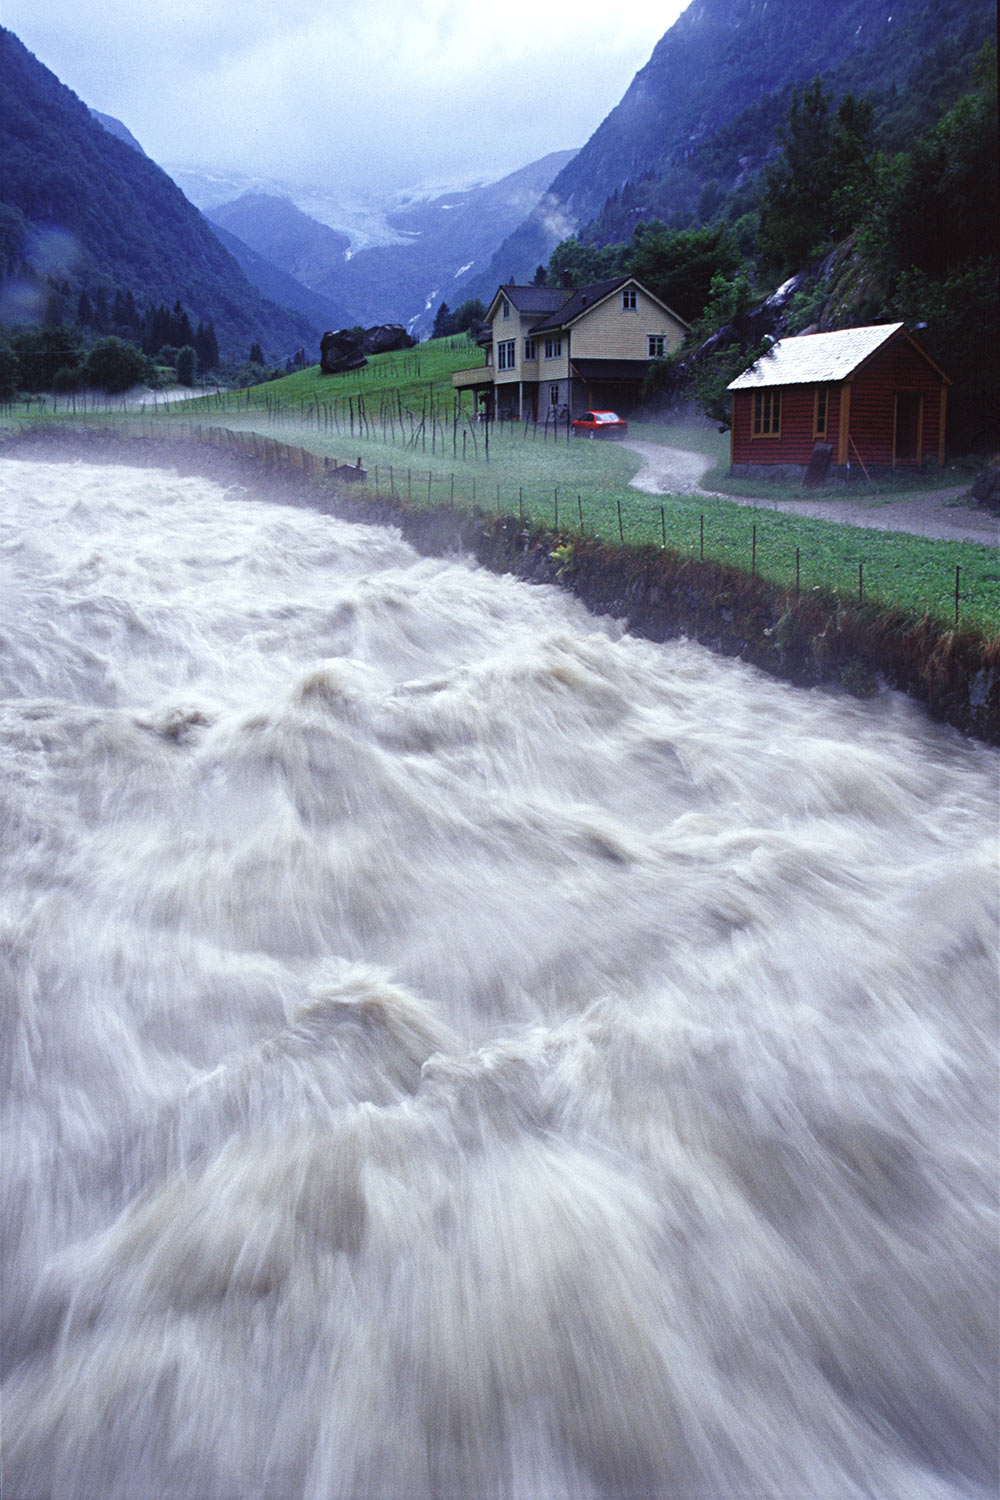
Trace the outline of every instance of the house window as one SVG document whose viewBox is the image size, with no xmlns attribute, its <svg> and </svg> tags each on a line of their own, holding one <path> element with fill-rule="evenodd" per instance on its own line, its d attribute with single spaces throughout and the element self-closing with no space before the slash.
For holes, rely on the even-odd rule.
<svg viewBox="0 0 1000 1500">
<path fill-rule="evenodd" d="M 508 340 L 497 343 L 497 370 L 509 370 L 515 368 L 516 358 L 516 340 Z"/>
<path fill-rule="evenodd" d="M 637 308 L 637 295 L 635 287 L 629 287 L 622 290 L 622 311 L 635 311 Z"/>
<path fill-rule="evenodd" d="M 532 361 L 537 358 L 537 353 L 536 340 L 527 337 L 524 344 L 524 359 Z"/>
<path fill-rule="evenodd" d="M 501 304 L 501 314 L 503 319 L 508 319 L 510 315 L 510 305 L 508 300 L 504 297 Z"/>
<path fill-rule="evenodd" d="M 814 438 L 826 438 L 828 431 L 828 416 L 829 398 L 828 386 L 818 386 L 815 393 L 814 424 Z"/>
<path fill-rule="evenodd" d="M 559 388 L 558 384 L 551 384 L 549 390 L 551 407 L 556 407 L 559 402 Z"/>
<path fill-rule="evenodd" d="M 666 336 L 662 334 L 652 334 L 647 336 L 648 352 L 648 358 L 653 359 L 663 358 L 666 352 Z"/>
<path fill-rule="evenodd" d="M 753 399 L 752 437 L 780 435 L 781 403 L 781 389 L 766 389 L 754 392 Z"/>
<path fill-rule="evenodd" d="M 545 359 L 551 359 L 561 357 L 561 338 L 547 339 L 545 345 Z"/>
</svg>

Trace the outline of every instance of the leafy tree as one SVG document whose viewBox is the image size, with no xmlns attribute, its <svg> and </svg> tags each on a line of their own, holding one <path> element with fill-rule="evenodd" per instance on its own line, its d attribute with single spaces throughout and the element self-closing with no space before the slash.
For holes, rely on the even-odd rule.
<svg viewBox="0 0 1000 1500">
<path fill-rule="evenodd" d="M 846 93 L 834 111 L 832 95 L 817 76 L 808 86 L 794 92 L 784 125 L 777 132 L 782 152 L 777 162 L 765 170 L 758 242 L 766 264 L 779 272 L 799 269 L 824 253 L 857 222 L 876 193 L 878 177 L 873 137 L 874 113 L 871 103 Z"/>
<path fill-rule="evenodd" d="M 452 335 L 457 331 L 455 317 L 449 309 L 446 302 L 442 302 L 437 309 L 431 334 L 431 338 L 440 338 Z"/>
<path fill-rule="evenodd" d="M 86 383 L 112 394 L 124 391 L 149 377 L 149 362 L 140 349 L 114 336 L 108 336 L 98 341 L 90 352 L 84 366 L 84 378 Z"/>
<path fill-rule="evenodd" d="M 733 277 L 717 271 L 713 276 L 710 283 L 708 299 L 693 331 L 694 337 L 703 340 L 720 328 L 727 324 L 752 305 L 755 299 L 753 288 L 745 271 L 741 269 Z"/>
<path fill-rule="evenodd" d="M 770 347 L 771 341 L 765 340 L 750 349 L 737 342 L 694 362 L 692 383 L 696 401 L 706 416 L 718 423 L 720 430 L 725 431 L 730 428 L 732 399 L 727 385 L 759 358 Z"/>
<path fill-rule="evenodd" d="M 480 298 L 471 298 L 465 300 L 457 307 L 453 316 L 454 320 L 455 332 L 464 332 L 469 330 L 472 326 L 485 320 L 487 308 Z"/>
<path fill-rule="evenodd" d="M 622 275 L 628 247 L 623 244 L 609 245 L 601 247 L 582 243 L 574 238 L 570 238 L 557 245 L 549 260 L 547 281 L 550 286 L 581 286 Z"/>
<path fill-rule="evenodd" d="M 692 230 L 670 231 L 659 221 L 636 226 L 626 269 L 688 322 L 694 321 L 701 315 L 712 293 L 714 277 L 732 278 L 740 268 L 740 258 L 732 232 L 726 226 L 714 225 Z"/>
<path fill-rule="evenodd" d="M 83 373 L 80 366 L 63 366 L 55 372 L 51 384 L 52 392 L 59 394 L 66 394 L 80 389 L 83 384 Z"/>
<path fill-rule="evenodd" d="M 917 139 L 909 153 L 897 159 L 894 179 L 885 205 L 882 259 L 890 269 L 916 268 L 934 279 L 942 279 L 963 262 L 996 255 L 1000 202 L 997 165 L 997 100 L 995 74 L 996 52 L 985 48 L 978 61 L 974 86 L 925 134 Z"/>
<path fill-rule="evenodd" d="M 953 447 L 995 446 L 1000 428 L 1000 309 L 996 228 L 1000 215 L 995 49 L 989 48 L 978 58 L 973 87 L 897 161 L 882 226 L 875 226 L 869 238 L 890 282 L 886 312 L 918 327 L 920 343 L 954 381 L 949 400 L 949 434 Z"/>
<path fill-rule="evenodd" d="M 188 387 L 193 387 L 197 366 L 197 355 L 194 347 L 189 344 L 182 347 L 178 352 L 176 362 L 176 371 L 179 384 Z"/>
<path fill-rule="evenodd" d="M 61 325 L 40 327 L 22 327 L 12 331 L 8 341 L 17 354 L 19 363 L 19 382 L 22 389 L 32 392 L 50 390 L 54 374 L 63 366 L 73 367 L 81 361 L 82 353 L 77 335 Z"/>
<path fill-rule="evenodd" d="M 0 401 L 11 401 L 17 393 L 20 371 L 19 358 L 15 350 L 8 346 L 0 345 Z"/>
</svg>

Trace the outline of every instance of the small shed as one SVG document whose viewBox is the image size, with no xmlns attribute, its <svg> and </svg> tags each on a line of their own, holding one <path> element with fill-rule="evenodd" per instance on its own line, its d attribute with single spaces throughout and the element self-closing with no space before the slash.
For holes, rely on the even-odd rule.
<svg viewBox="0 0 1000 1500">
<path fill-rule="evenodd" d="M 783 338 L 727 387 L 732 392 L 731 459 L 732 465 L 809 465 L 817 448 L 823 448 L 834 465 L 844 470 L 855 464 L 864 469 L 922 465 L 929 459 L 944 462 L 947 378 L 900 322 Z"/>
</svg>

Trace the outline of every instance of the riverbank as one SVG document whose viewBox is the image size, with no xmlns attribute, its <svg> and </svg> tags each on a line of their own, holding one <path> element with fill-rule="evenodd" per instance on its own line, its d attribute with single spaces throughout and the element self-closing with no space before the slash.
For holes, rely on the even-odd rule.
<svg viewBox="0 0 1000 1500">
<path fill-rule="evenodd" d="M 94 459 L 177 467 L 246 485 L 279 502 L 306 505 L 359 521 L 393 525 L 422 553 L 436 556 L 463 549 L 492 570 L 569 589 L 595 613 L 613 615 L 631 632 L 657 642 L 684 635 L 724 655 L 737 657 L 795 685 L 836 687 L 862 697 L 899 690 L 924 705 L 931 716 L 989 744 L 1000 744 L 1000 639 L 977 630 L 950 628 L 939 620 L 873 604 L 851 602 L 814 588 L 805 593 L 779 586 L 726 564 L 695 559 L 666 548 L 613 546 L 574 531 L 522 524 L 517 518 L 443 508 L 414 508 L 393 497 L 365 493 L 332 477 L 314 453 L 250 434 L 207 428 L 204 442 L 132 436 L 105 429 L 55 430 L 11 437 L 1 451 L 24 457 L 64 456 L 67 445 Z"/>
</svg>

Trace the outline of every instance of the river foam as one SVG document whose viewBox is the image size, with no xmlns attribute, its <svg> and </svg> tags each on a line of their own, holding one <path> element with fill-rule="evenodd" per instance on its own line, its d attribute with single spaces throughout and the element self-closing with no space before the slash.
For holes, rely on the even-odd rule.
<svg viewBox="0 0 1000 1500">
<path fill-rule="evenodd" d="M 12 1497 L 238 1497 L 751 1500 L 982 1500 L 996 1493 L 997 753 L 927 723 L 912 704 L 888 694 L 873 703 L 791 689 L 684 641 L 656 647 L 591 618 L 572 599 L 451 561 L 421 559 L 394 533 L 268 504 L 202 480 L 128 468 L 4 461 L 0 466 L 0 782 L 5 1493 Z"/>
</svg>

